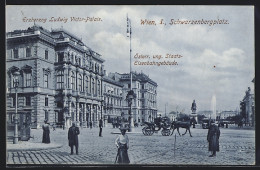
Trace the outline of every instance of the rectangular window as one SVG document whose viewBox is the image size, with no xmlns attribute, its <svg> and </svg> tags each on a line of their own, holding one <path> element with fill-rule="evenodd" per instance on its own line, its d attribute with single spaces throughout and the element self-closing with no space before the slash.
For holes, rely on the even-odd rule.
<svg viewBox="0 0 260 170">
<path fill-rule="evenodd" d="M 49 115 L 48 111 L 45 110 L 45 120 L 49 121 L 47 120 L 49 120 Z"/>
<path fill-rule="evenodd" d="M 128 84 L 128 88 L 131 88 L 131 84 Z"/>
<path fill-rule="evenodd" d="M 44 88 L 48 88 L 48 75 L 46 74 L 44 74 Z"/>
<path fill-rule="evenodd" d="M 63 56 L 64 58 L 63 53 L 59 53 L 58 56 L 58 62 L 62 62 L 63 60 Z"/>
<path fill-rule="evenodd" d="M 16 97 L 11 98 L 13 99 L 12 102 L 13 107 L 17 106 L 16 105 Z"/>
<path fill-rule="evenodd" d="M 48 50 L 45 50 L 45 59 L 48 60 Z"/>
<path fill-rule="evenodd" d="M 25 87 L 30 87 L 31 85 L 31 73 L 25 73 Z"/>
<path fill-rule="evenodd" d="M 64 83 L 64 78 L 63 71 L 59 71 L 57 77 L 57 89 L 63 89 Z"/>
<path fill-rule="evenodd" d="M 31 48 L 26 48 L 26 57 L 31 57 Z"/>
<path fill-rule="evenodd" d="M 14 49 L 13 51 L 14 55 L 14 58 L 19 58 L 18 53 L 18 49 Z"/>
<path fill-rule="evenodd" d="M 48 97 L 45 97 L 45 106 L 48 106 Z"/>
<path fill-rule="evenodd" d="M 26 106 L 31 106 L 31 98 L 32 97 L 28 96 L 26 98 L 25 96 L 26 104 L 25 102 Z"/>
</svg>

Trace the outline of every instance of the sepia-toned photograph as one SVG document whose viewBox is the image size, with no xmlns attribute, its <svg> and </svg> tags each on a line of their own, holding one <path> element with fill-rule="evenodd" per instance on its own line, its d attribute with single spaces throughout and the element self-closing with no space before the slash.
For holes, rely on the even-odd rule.
<svg viewBox="0 0 260 170">
<path fill-rule="evenodd" d="M 255 119 L 255 43 L 254 6 L 245 5 L 117 5 L 6 5 L 6 30 L 5 34 L 6 46 L 5 66 L 6 106 L 6 167 L 34 165 L 39 166 L 43 165 L 82 166 L 152 165 L 211 166 L 250 166 L 256 164 Z"/>
</svg>

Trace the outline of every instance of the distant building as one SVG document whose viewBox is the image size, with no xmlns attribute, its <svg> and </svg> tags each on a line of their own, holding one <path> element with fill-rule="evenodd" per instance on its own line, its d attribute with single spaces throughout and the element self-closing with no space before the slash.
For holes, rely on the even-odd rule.
<svg viewBox="0 0 260 170">
<path fill-rule="evenodd" d="M 238 111 L 223 111 L 219 113 L 216 115 L 220 117 L 218 118 L 224 120 L 227 119 L 229 117 L 237 116 L 239 114 Z"/>
<path fill-rule="evenodd" d="M 198 111 L 197 114 L 199 115 L 203 115 L 208 118 L 210 118 L 210 115 L 214 112 L 210 111 Z"/>
<path fill-rule="evenodd" d="M 123 100 L 126 100 L 123 97 L 123 89 L 122 91 L 123 85 L 118 81 L 114 80 L 114 79 L 107 76 L 104 76 L 103 81 L 103 94 L 104 98 L 103 107 L 103 112 L 104 118 L 106 123 L 111 123 L 113 118 L 115 118 L 119 116 L 121 116 L 122 112 L 123 102 Z"/>
<path fill-rule="evenodd" d="M 255 108 L 254 99 L 254 95 L 251 91 L 250 87 L 248 87 L 248 89 L 245 93 L 245 95 L 243 99 L 240 103 L 240 114 L 243 118 L 245 125 L 251 126 L 255 126 Z"/>
<path fill-rule="evenodd" d="M 132 112 L 133 120 L 137 122 L 153 121 L 157 116 L 157 83 L 148 77 L 146 74 L 133 72 L 132 77 L 132 88 L 136 96 L 132 103 Z M 123 93 L 123 103 L 122 114 L 127 120 L 129 116 L 128 110 L 129 110 L 128 102 L 125 100 L 127 94 L 130 89 L 130 74 L 128 73 L 121 74 L 119 73 L 111 73 L 110 72 L 109 77 L 113 77 L 116 81 L 117 80 L 124 85 L 122 89 Z"/>
</svg>

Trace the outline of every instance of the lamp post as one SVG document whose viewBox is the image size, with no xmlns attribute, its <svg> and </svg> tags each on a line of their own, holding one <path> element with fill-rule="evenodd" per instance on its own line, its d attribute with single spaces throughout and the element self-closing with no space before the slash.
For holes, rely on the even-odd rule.
<svg viewBox="0 0 260 170">
<path fill-rule="evenodd" d="M 103 108 L 103 104 L 104 100 L 102 95 L 101 97 L 101 116 L 102 124 L 104 123 L 103 118 L 102 112 Z M 104 125 L 102 125 L 102 126 L 103 126 Z"/>
<path fill-rule="evenodd" d="M 13 74 L 13 81 L 14 79 L 13 83 L 15 84 L 13 84 L 15 88 L 15 113 L 14 122 L 15 126 L 14 131 L 14 135 L 13 144 L 18 144 L 18 124 L 17 109 L 18 99 L 17 90 L 19 83 L 19 78 L 18 80 L 20 73 L 17 71 L 16 70 Z"/>
</svg>

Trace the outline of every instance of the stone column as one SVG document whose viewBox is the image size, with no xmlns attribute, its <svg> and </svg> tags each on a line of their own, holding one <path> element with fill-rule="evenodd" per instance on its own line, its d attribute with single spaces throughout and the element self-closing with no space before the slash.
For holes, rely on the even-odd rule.
<svg viewBox="0 0 260 170">
<path fill-rule="evenodd" d="M 68 117 L 69 118 L 65 117 L 64 118 L 66 122 L 65 121 L 66 126 L 65 124 L 66 128 L 67 128 L 71 126 L 71 119 L 72 119 L 71 115 L 72 117 L 71 112 L 71 100 L 68 100 Z"/>
<path fill-rule="evenodd" d="M 78 124 L 79 122 L 79 103 L 80 102 L 76 101 L 76 117 L 75 115 L 76 118 L 75 120 Z"/>
<path fill-rule="evenodd" d="M 89 122 L 92 122 L 93 124 L 93 121 L 92 118 L 93 120 L 92 115 L 92 106 L 93 105 L 89 104 Z"/>
</svg>

